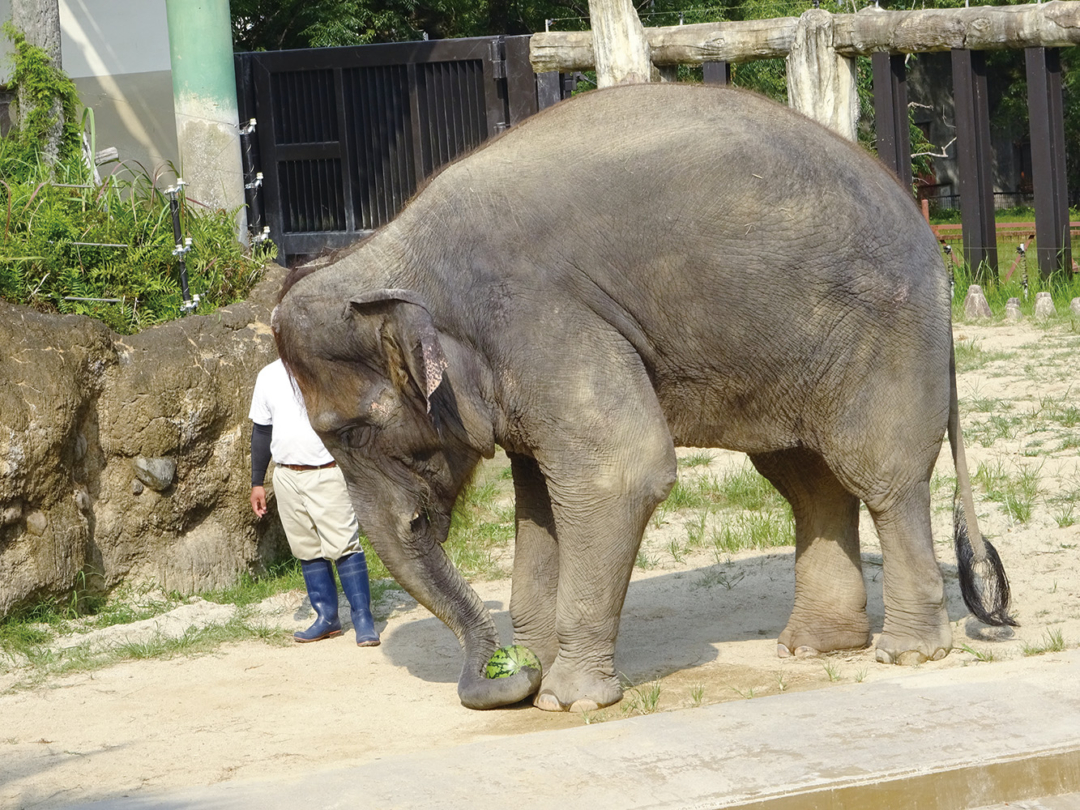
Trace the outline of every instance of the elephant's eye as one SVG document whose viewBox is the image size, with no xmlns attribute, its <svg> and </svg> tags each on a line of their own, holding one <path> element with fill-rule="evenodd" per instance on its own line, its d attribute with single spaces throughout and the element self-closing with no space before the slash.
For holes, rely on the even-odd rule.
<svg viewBox="0 0 1080 810">
<path fill-rule="evenodd" d="M 341 447 L 347 449 L 361 449 L 367 446 L 372 440 L 374 436 L 374 429 L 371 425 L 352 424 L 340 429 L 337 433 L 338 441 Z"/>
</svg>

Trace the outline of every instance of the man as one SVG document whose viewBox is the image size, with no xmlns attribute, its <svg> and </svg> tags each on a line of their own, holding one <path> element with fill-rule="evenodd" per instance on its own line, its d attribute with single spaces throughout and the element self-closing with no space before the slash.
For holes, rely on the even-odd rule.
<svg viewBox="0 0 1080 810">
<path fill-rule="evenodd" d="M 370 592 L 366 559 L 359 541 L 358 524 L 351 506 L 343 474 L 310 425 L 301 394 L 280 359 L 264 367 L 257 376 L 249 417 L 253 423 L 251 442 L 252 468 L 251 506 L 260 518 L 267 511 L 264 479 L 271 457 L 275 463 L 274 481 L 278 510 L 292 553 L 300 560 L 308 596 L 317 618 L 308 629 L 294 633 L 296 642 L 312 642 L 342 634 L 342 627 L 338 615 L 338 596 L 333 571 L 335 560 L 341 586 L 349 602 L 358 647 L 377 646 L 381 643 L 370 610 Z"/>
</svg>

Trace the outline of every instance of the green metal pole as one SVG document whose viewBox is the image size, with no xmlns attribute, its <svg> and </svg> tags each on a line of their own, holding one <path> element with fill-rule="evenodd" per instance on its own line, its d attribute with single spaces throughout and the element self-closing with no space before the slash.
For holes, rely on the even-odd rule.
<svg viewBox="0 0 1080 810">
<path fill-rule="evenodd" d="M 215 209 L 238 210 L 237 222 L 239 237 L 246 242 L 247 234 L 243 171 L 242 167 L 229 4 L 228 0 L 166 0 L 175 109 L 182 175 L 187 185 L 186 195 Z"/>
</svg>

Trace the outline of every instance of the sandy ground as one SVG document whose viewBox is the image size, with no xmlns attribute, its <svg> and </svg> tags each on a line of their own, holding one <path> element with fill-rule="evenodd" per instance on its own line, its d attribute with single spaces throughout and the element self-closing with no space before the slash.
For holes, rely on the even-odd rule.
<svg viewBox="0 0 1080 810">
<path fill-rule="evenodd" d="M 15 688 L 20 672 L 0 664 L 0 808 L 42 808 L 261 776 L 286 776 L 511 734 L 573 727 L 586 722 L 612 722 L 645 711 L 691 710 L 697 705 L 862 682 L 950 667 L 995 665 L 994 661 L 1021 657 L 1059 633 L 1069 648 L 1080 642 L 1080 418 L 1067 409 L 1080 407 L 1080 333 L 1068 326 L 1046 330 L 1024 325 L 957 326 L 957 340 L 975 344 L 991 361 L 960 375 L 961 403 L 972 471 L 981 463 L 1013 477 L 1028 468 L 1037 471 L 1039 490 L 1030 519 L 1019 523 L 978 487 L 976 497 L 984 531 L 997 545 L 1011 579 L 1019 630 L 993 630 L 973 620 L 959 598 L 949 532 L 950 488 L 938 491 L 934 522 L 957 648 L 945 660 L 903 670 L 875 663 L 873 651 L 815 659 L 778 659 L 775 640 L 787 620 L 793 593 L 793 550 L 673 555 L 670 545 L 685 537 L 695 514 L 670 513 L 651 522 L 644 551 L 648 567 L 635 569 L 622 620 L 616 664 L 630 687 L 622 704 L 585 716 L 543 713 L 527 706 L 491 712 L 470 712 L 456 701 L 459 649 L 450 631 L 401 592 L 392 591 L 379 607 L 383 646 L 359 650 L 349 635 L 317 644 L 281 646 L 252 642 L 226 646 L 211 655 L 131 663 L 54 680 L 33 689 Z M 196 601 L 165 617 L 135 626 L 100 631 L 102 644 L 222 620 L 227 609 Z M 882 629 L 881 557 L 872 525 L 864 513 L 863 554 L 873 631 Z M 310 620 L 303 594 L 291 592 L 262 605 L 267 618 L 288 627 L 304 627 Z M 508 579 L 475 583 L 507 641 L 510 637 Z M 715 451 L 710 467 L 686 469 L 686 474 L 709 474 L 744 461 L 741 456 Z M 936 474 L 953 476 L 951 460 L 943 453 Z M 1072 502 L 1077 523 L 1064 526 Z"/>
</svg>

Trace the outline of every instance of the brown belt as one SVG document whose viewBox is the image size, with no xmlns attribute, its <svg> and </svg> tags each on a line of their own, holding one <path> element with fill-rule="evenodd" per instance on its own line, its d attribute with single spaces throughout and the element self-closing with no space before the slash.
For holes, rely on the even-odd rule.
<svg viewBox="0 0 1080 810">
<path fill-rule="evenodd" d="M 308 465 L 286 464 L 279 465 L 294 471 L 306 471 L 332 468 L 336 466 L 336 461 L 332 461 L 322 465 Z"/>
</svg>

